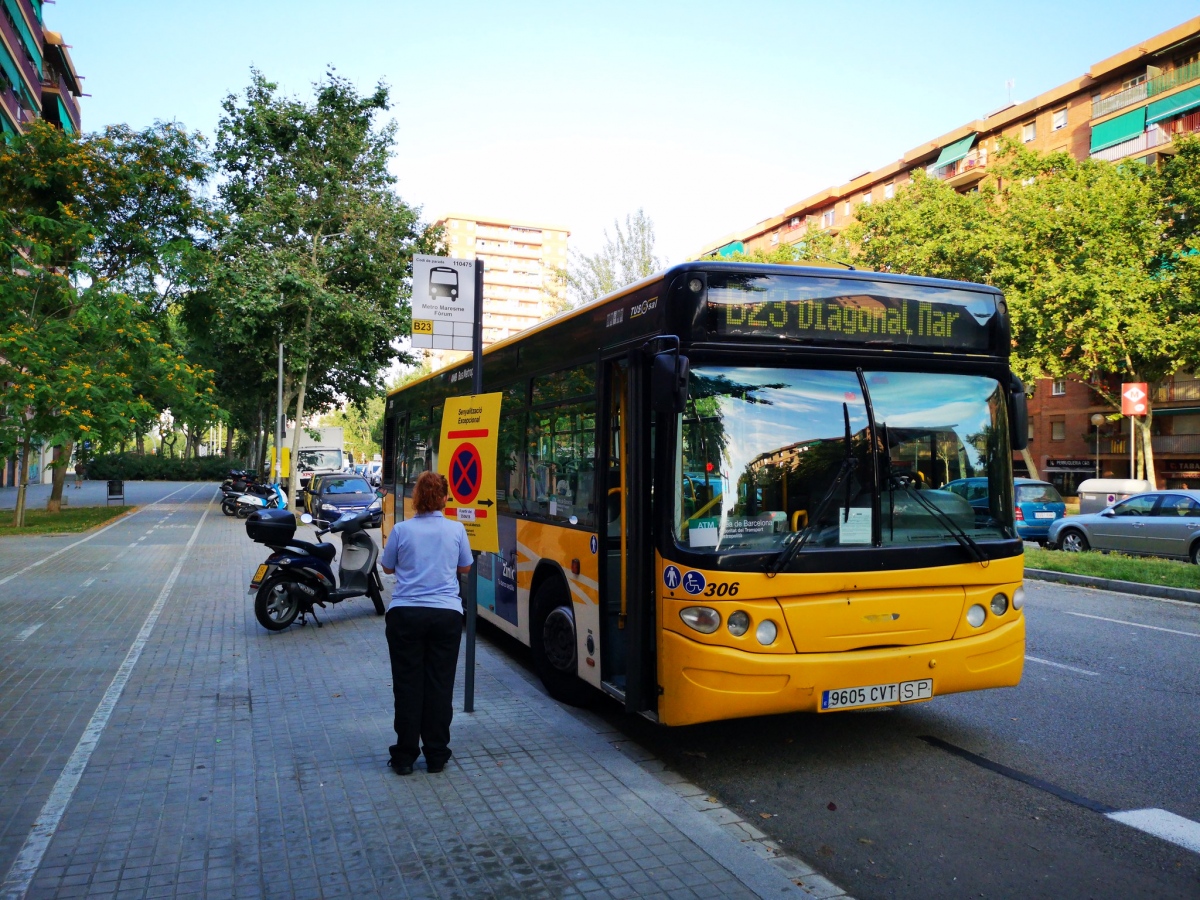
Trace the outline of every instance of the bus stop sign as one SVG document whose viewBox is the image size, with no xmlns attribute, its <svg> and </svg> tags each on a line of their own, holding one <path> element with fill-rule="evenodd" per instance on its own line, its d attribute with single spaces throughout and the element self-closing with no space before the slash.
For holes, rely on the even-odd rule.
<svg viewBox="0 0 1200 900">
<path fill-rule="evenodd" d="M 471 351 L 475 322 L 475 268 L 478 261 L 418 254 L 413 256 L 412 311 L 412 347 L 417 348 Z"/>
<path fill-rule="evenodd" d="M 444 406 L 438 459 L 439 472 L 446 477 L 451 497 L 444 514 L 463 523 L 473 551 L 499 553 L 496 505 L 497 438 L 502 393 L 494 393 L 447 398 Z"/>
</svg>

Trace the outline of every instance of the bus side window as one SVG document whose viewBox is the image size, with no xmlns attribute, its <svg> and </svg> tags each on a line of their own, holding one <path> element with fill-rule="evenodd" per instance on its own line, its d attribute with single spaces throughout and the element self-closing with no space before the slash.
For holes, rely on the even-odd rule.
<svg viewBox="0 0 1200 900">
<path fill-rule="evenodd" d="M 498 448 L 497 499 L 501 507 L 519 513 L 532 511 L 527 505 L 526 493 L 522 488 L 524 455 L 522 449 L 525 439 L 526 417 L 525 401 L 526 397 L 526 383 L 522 382 L 503 391 L 501 410 Z"/>
<path fill-rule="evenodd" d="M 531 413 L 528 444 L 528 467 L 525 482 L 527 510 L 557 520 L 576 520 L 572 524 L 591 526 L 595 524 L 594 475 L 595 445 L 595 404 L 590 401 L 535 410 Z"/>
</svg>

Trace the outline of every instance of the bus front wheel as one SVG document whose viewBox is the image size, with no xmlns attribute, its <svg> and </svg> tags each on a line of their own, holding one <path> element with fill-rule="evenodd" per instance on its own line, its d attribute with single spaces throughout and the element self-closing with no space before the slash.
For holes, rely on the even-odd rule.
<svg viewBox="0 0 1200 900">
<path fill-rule="evenodd" d="M 578 677 L 578 656 L 574 614 L 568 593 L 552 579 L 541 584 L 533 598 L 533 611 L 530 630 L 530 643 L 535 669 L 550 695 L 559 701 L 578 706 L 585 705 L 593 694 L 588 685 Z"/>
</svg>

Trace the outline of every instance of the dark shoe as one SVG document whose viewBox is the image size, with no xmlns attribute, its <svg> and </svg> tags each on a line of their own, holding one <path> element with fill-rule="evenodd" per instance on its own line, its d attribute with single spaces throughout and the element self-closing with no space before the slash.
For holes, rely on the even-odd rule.
<svg viewBox="0 0 1200 900">
<path fill-rule="evenodd" d="M 438 774 L 443 772 L 445 767 L 445 763 L 427 763 L 427 772 L 430 774 Z"/>
<path fill-rule="evenodd" d="M 398 775 L 403 776 L 407 776 L 412 774 L 414 770 L 412 764 L 401 764 L 389 758 L 388 765 Z"/>
</svg>

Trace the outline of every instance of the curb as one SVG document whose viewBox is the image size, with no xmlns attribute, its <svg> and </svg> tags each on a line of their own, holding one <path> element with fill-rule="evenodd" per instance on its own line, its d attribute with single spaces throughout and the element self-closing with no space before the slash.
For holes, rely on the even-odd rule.
<svg viewBox="0 0 1200 900">
<path fill-rule="evenodd" d="M 1061 583 L 1141 596 L 1200 604 L 1200 590 L 1160 586 L 1038 569 L 1025 568 L 1025 578 Z"/>
</svg>

